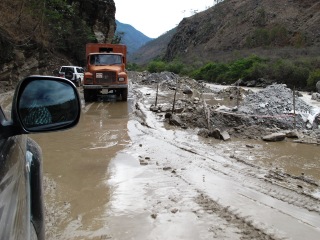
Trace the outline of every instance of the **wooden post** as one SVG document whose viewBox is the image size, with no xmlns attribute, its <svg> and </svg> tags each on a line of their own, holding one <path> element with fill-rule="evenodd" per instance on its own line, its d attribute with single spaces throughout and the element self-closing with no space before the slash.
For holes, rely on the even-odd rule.
<svg viewBox="0 0 320 240">
<path fill-rule="evenodd" d="M 172 115 L 174 112 L 175 107 L 176 95 L 177 91 L 177 87 L 176 86 L 174 97 L 172 109 Z"/>
<path fill-rule="evenodd" d="M 173 114 L 175 109 L 176 95 L 177 93 L 179 80 L 177 80 L 176 87 L 174 95 L 174 99 L 172 109 L 172 114 Z"/>
<path fill-rule="evenodd" d="M 295 86 L 293 89 L 293 107 L 294 121 L 294 129 L 296 129 L 296 112 L 295 108 L 296 110 L 295 96 Z"/>
<path fill-rule="evenodd" d="M 157 85 L 156 98 L 155 102 L 155 106 L 157 106 L 158 97 L 158 93 L 159 83 Z"/>
<path fill-rule="evenodd" d="M 239 97 L 240 93 L 239 84 L 239 80 L 240 80 L 239 78 L 237 85 L 237 110 L 239 107 L 239 99 L 240 101 Z"/>
</svg>

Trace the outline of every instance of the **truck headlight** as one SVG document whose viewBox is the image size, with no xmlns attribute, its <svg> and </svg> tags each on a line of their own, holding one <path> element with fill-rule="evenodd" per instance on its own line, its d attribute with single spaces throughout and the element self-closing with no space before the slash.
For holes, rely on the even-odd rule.
<svg viewBox="0 0 320 240">
<path fill-rule="evenodd" d="M 125 81 L 125 78 L 124 77 L 120 77 L 119 76 L 118 81 L 121 82 Z"/>
</svg>

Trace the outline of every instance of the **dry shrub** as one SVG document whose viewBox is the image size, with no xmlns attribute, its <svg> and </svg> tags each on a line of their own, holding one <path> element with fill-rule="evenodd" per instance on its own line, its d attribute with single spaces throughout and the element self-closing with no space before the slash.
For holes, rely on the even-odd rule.
<svg viewBox="0 0 320 240">
<path fill-rule="evenodd" d="M 0 3 L 1 14 L 0 15 L 0 28 L 7 32 L 9 34 L 10 38 L 14 40 L 16 44 L 21 45 L 28 45 L 31 41 L 39 42 L 43 42 L 45 32 L 44 31 L 45 28 L 42 25 L 44 0 L 1 0 Z"/>
</svg>

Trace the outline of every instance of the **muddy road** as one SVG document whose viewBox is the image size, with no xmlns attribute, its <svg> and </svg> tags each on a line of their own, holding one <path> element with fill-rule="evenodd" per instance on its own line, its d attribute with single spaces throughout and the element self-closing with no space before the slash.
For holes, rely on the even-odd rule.
<svg viewBox="0 0 320 240">
<path fill-rule="evenodd" d="M 197 129 L 189 128 L 185 129 L 168 125 L 162 113 L 151 112 L 149 108 L 155 101 L 156 86 L 142 86 L 137 83 L 130 86 L 128 103 L 108 101 L 92 103 L 82 103 L 82 115 L 79 125 L 73 129 L 63 132 L 31 136 L 42 146 L 44 161 L 44 169 L 46 212 L 46 237 L 50 240 L 70 239 L 74 240 L 91 239 L 137 239 L 141 240 L 162 239 L 174 240 L 215 239 L 320 239 L 320 150 L 318 145 L 301 144 L 288 141 L 273 143 L 254 140 L 233 139 L 225 142 L 211 138 L 203 138 L 197 135 Z M 173 98 L 173 91 L 159 93 L 158 104 L 164 103 Z M 208 102 L 213 97 L 207 94 Z"/>
<path fill-rule="evenodd" d="M 127 133 L 127 126 L 129 115 L 129 108 L 130 104 L 118 102 L 120 103 L 91 103 L 83 106 L 81 120 L 77 127 L 69 131 L 54 133 L 50 135 L 42 134 L 32 136 L 42 147 L 44 159 L 43 167 L 45 184 L 47 221 L 46 226 L 47 239 L 100 239 L 108 233 L 104 216 L 111 195 L 110 188 L 107 183 L 109 177 L 108 168 L 111 160 L 129 144 L 129 137 Z"/>
<path fill-rule="evenodd" d="M 319 183 L 320 179 L 319 158 L 319 146 L 300 144 L 290 142 L 270 143 L 259 141 L 233 139 L 227 142 L 199 137 L 196 133 L 196 129 L 183 129 L 167 125 L 163 115 L 149 111 L 149 106 L 155 102 L 155 87 L 132 84 L 128 103 L 114 102 L 83 103 L 83 112 L 80 125 L 70 131 L 58 133 L 52 136 L 35 136 L 42 146 L 45 158 L 44 167 L 47 190 L 46 197 L 48 214 L 47 227 L 47 239 L 202 239 L 318 239 L 320 231 Z M 173 98 L 173 92 L 160 92 L 158 99 L 160 104 Z"/>
</svg>

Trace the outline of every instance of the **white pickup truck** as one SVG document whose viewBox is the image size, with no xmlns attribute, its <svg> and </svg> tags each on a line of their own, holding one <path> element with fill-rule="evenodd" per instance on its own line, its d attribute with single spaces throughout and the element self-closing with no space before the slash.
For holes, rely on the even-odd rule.
<svg viewBox="0 0 320 240">
<path fill-rule="evenodd" d="M 84 76 L 84 70 L 82 67 L 76 66 L 61 66 L 61 67 L 59 71 L 59 77 L 63 77 L 68 79 L 72 81 L 78 87 L 82 85 Z"/>
</svg>

